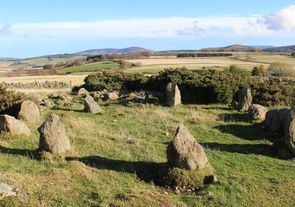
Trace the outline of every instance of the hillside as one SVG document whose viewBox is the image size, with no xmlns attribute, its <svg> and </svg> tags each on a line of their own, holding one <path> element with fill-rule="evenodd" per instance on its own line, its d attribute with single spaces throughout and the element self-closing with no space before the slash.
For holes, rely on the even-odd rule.
<svg viewBox="0 0 295 207">
<path fill-rule="evenodd" d="M 127 47 L 129 48 L 118 49 L 114 48 L 96 49 L 89 50 L 83 51 L 74 54 L 78 55 L 89 56 L 93 55 L 110 54 L 125 54 L 130 53 L 147 52 L 151 52 L 153 51 L 144 48 L 138 47 Z"/>
<path fill-rule="evenodd" d="M 260 49 L 261 46 L 257 47 L 241 45 L 237 44 L 233 44 L 235 45 L 231 45 L 224 47 L 219 47 L 205 48 L 200 50 L 203 51 L 212 51 L 229 52 L 248 52 L 252 51 L 256 49 Z"/>
<path fill-rule="evenodd" d="M 264 49 L 263 51 L 268 52 L 294 52 L 295 50 L 295 45 L 290 45 L 292 46 L 286 46 L 276 47 Z"/>
</svg>

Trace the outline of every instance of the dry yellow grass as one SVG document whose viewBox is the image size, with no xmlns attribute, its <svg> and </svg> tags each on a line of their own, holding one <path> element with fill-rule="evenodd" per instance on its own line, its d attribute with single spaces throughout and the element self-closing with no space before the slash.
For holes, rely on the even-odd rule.
<svg viewBox="0 0 295 207">
<path fill-rule="evenodd" d="M 263 63 L 257 62 L 249 62 L 242 60 L 233 59 L 232 57 L 223 57 L 189 58 L 177 58 L 174 56 L 163 56 L 161 57 L 152 57 L 148 59 L 143 59 L 127 60 L 132 63 L 141 62 L 143 66 L 138 68 L 132 68 L 127 70 L 127 72 L 134 72 L 155 73 L 166 68 L 185 67 L 189 69 L 199 69 L 205 67 L 211 67 L 216 69 L 220 68 L 220 69 L 228 67 L 231 65 L 237 65 L 241 67 L 246 70 L 251 70 L 254 66 L 258 66 Z M 267 66 L 269 64 L 263 64 Z"/>
<path fill-rule="evenodd" d="M 10 63 L 5 61 L 6 62 L 2 61 L 2 63 L 0 60 L 0 76 L 1 76 L 5 73 L 9 71 L 11 69 L 9 67 Z"/>
<path fill-rule="evenodd" d="M 248 62 L 237 60 L 231 59 L 227 57 L 223 57 L 203 58 L 180 58 L 168 57 L 166 58 L 158 58 L 142 59 L 128 60 L 129 62 L 133 62 L 133 63 L 137 62 L 141 62 L 144 66 L 149 65 L 184 65 L 191 64 L 201 66 L 227 66 L 233 64 L 245 66 L 253 65 L 253 63 L 252 62 Z"/>
</svg>

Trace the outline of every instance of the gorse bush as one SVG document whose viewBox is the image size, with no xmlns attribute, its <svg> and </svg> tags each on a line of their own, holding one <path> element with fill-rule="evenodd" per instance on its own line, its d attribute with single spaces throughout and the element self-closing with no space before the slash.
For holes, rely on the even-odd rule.
<svg viewBox="0 0 295 207">
<path fill-rule="evenodd" d="M 262 105 L 269 106 L 274 106 L 278 105 L 285 106 L 291 106 L 295 104 L 295 80 L 290 78 L 283 78 L 272 77 L 268 78 L 260 78 L 262 79 L 256 78 L 250 79 L 248 80 L 250 87 L 252 91 L 253 97 L 254 102 Z"/>
<path fill-rule="evenodd" d="M 18 106 L 25 98 L 24 94 L 15 92 L 16 91 L 11 91 L 6 89 L 2 86 L 0 84 L 0 114 L 3 114 L 16 115 L 17 108 Z"/>
<path fill-rule="evenodd" d="M 265 76 L 267 72 L 267 68 L 263 65 L 258 66 L 260 67 L 255 66 L 252 71 L 252 73 L 251 71 L 252 76 Z"/>
<path fill-rule="evenodd" d="M 118 90 L 125 89 L 129 91 L 136 91 L 143 90 L 164 93 L 168 82 L 172 82 L 178 85 L 181 91 L 182 99 L 183 103 L 196 103 L 200 104 L 219 103 L 231 104 L 237 91 L 243 87 L 250 87 L 252 91 L 254 99 L 254 103 L 259 103 L 266 106 L 279 105 L 290 105 L 295 104 L 295 80 L 290 78 L 279 78 L 273 77 L 269 78 L 255 77 L 230 71 L 200 70 L 192 71 L 185 68 L 180 68 L 176 69 L 167 69 L 154 76 L 147 77 L 142 74 L 108 73 L 106 72 L 89 75 L 85 80 L 85 88 L 90 91 L 107 89 L 108 90 Z"/>
<path fill-rule="evenodd" d="M 119 73 L 112 73 L 104 72 L 100 73 L 92 74 L 86 77 L 84 81 L 85 83 L 84 87 L 88 90 L 91 91 L 108 89 L 106 90 L 121 90 L 125 88 L 129 90 L 140 90 L 140 89 L 144 84 L 147 80 L 148 78 L 146 77 L 142 74 L 126 74 L 121 72 Z"/>
</svg>

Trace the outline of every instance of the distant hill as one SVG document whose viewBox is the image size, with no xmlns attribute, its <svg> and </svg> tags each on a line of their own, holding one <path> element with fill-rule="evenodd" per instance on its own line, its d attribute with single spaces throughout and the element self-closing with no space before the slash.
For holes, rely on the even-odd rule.
<svg viewBox="0 0 295 207">
<path fill-rule="evenodd" d="M 295 52 L 295 45 L 290 45 L 292 46 L 285 46 L 277 47 L 267 48 L 262 51 L 269 52 Z"/>
<path fill-rule="evenodd" d="M 250 52 L 256 49 L 262 49 L 268 47 L 266 46 L 248 46 L 236 44 L 232 45 L 230 45 L 225 47 L 207 48 L 201 49 L 201 51 L 212 51 L 229 52 Z"/>
<path fill-rule="evenodd" d="M 5 58 L 1 58 L 0 56 L 0 61 L 17 61 L 21 60 L 17 58 L 11 58 L 9 57 Z"/>
<path fill-rule="evenodd" d="M 147 52 L 154 52 L 152 51 L 144 48 L 138 47 L 127 47 L 129 48 L 118 49 L 114 48 L 96 49 L 88 50 L 76 53 L 75 54 L 75 55 L 90 56 L 95 55 L 112 54 L 126 54 L 130 53 Z"/>
</svg>

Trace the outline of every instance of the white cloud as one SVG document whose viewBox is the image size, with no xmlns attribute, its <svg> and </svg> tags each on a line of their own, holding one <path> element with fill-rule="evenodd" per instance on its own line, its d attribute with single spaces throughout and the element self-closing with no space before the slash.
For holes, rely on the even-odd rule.
<svg viewBox="0 0 295 207">
<path fill-rule="evenodd" d="M 291 5 L 281 10 L 276 13 L 269 14 L 264 16 L 261 20 L 261 21 L 268 29 L 276 31 L 281 30 L 295 30 L 295 5 Z"/>
<path fill-rule="evenodd" d="M 21 38 L 72 38 L 146 38 L 162 38 L 190 36 L 195 37 L 201 36 L 228 37 L 241 37 L 256 36 L 260 37 L 266 35 L 276 35 L 276 32 L 280 32 L 286 30 L 290 31 L 295 30 L 295 6 L 290 6 L 275 13 L 262 16 L 236 17 L 217 17 L 195 18 L 172 17 L 162 18 L 150 18 L 132 19 L 89 21 L 56 22 L 40 23 L 32 23 L 8 25 L 4 25 L 0 31 L 1 37 L 8 34 Z"/>
<path fill-rule="evenodd" d="M 0 29 L 0 36 L 8 36 L 12 34 L 11 30 L 12 26 L 13 25 L 3 25 Z"/>
</svg>

